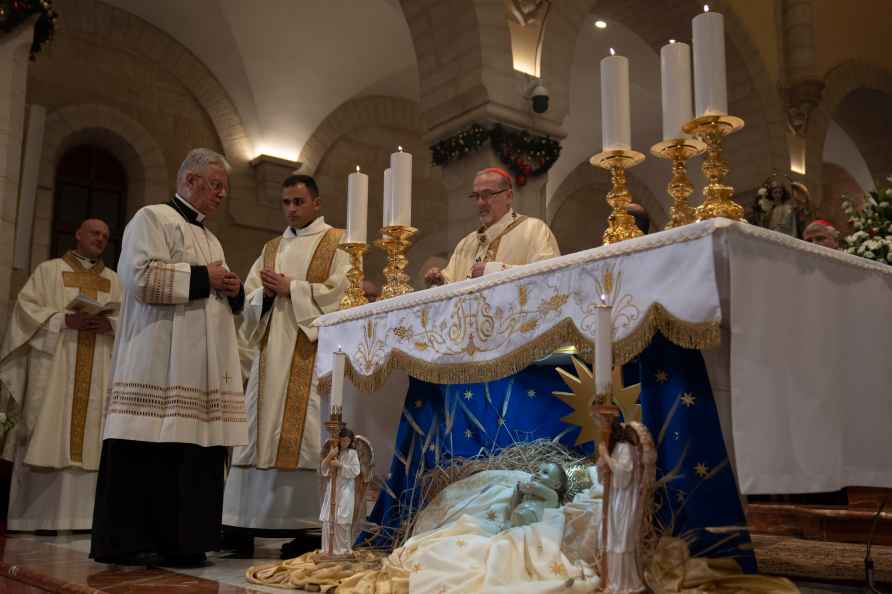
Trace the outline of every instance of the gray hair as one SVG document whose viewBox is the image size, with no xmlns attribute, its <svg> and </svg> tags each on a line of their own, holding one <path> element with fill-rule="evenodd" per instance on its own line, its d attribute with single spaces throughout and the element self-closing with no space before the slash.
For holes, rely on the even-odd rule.
<svg viewBox="0 0 892 594">
<path fill-rule="evenodd" d="M 231 172 L 231 166 L 224 156 L 212 150 L 205 148 L 196 148 L 191 150 L 181 164 L 177 174 L 177 178 L 176 182 L 178 190 L 185 182 L 186 176 L 189 172 L 198 173 L 204 173 L 210 165 L 220 165 L 226 172 L 228 176 Z"/>
</svg>

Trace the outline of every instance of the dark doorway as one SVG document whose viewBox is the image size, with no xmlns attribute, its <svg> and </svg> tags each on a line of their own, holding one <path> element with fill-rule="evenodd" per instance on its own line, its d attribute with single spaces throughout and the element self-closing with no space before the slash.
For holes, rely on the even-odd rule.
<svg viewBox="0 0 892 594">
<path fill-rule="evenodd" d="M 74 234 L 81 222 L 88 218 L 100 218 L 108 224 L 110 231 L 110 240 L 103 258 L 107 266 L 116 269 L 119 256 L 126 213 L 126 193 L 127 185 L 126 172 L 120 162 L 108 151 L 93 145 L 79 145 L 68 150 L 60 161 L 56 172 L 51 249 L 51 257 L 60 257 L 75 246 Z"/>
</svg>

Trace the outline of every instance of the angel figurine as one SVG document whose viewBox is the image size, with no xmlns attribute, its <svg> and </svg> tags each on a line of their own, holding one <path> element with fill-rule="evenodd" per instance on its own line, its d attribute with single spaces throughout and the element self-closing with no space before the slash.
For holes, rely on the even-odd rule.
<svg viewBox="0 0 892 594">
<path fill-rule="evenodd" d="M 617 594 L 635 593 L 648 591 L 642 579 L 641 539 L 646 530 L 645 519 L 648 515 L 645 510 L 652 502 L 655 474 L 656 453 L 652 439 L 646 427 L 636 422 L 622 423 L 614 416 L 607 443 L 602 442 L 598 445 L 600 473 L 601 477 L 609 476 L 607 492 L 606 567 L 606 592 Z"/>
<path fill-rule="evenodd" d="M 355 530 L 363 516 L 362 509 L 366 489 L 370 481 L 374 465 L 374 455 L 371 445 L 365 437 L 356 435 L 345 426 L 340 429 L 337 438 L 329 439 L 323 448 L 323 458 L 320 464 L 320 474 L 327 480 L 323 481 L 323 495 L 320 517 L 322 524 L 322 555 L 333 558 L 351 556 Z"/>
</svg>

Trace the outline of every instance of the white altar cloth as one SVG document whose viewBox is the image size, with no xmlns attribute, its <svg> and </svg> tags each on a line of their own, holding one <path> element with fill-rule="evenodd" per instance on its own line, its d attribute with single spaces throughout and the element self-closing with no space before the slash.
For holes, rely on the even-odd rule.
<svg viewBox="0 0 892 594">
<path fill-rule="evenodd" d="M 892 487 L 892 387 L 892 331 L 892 268 L 745 224 L 719 219 L 695 224 L 573 254 L 320 317 L 317 375 L 329 382 L 333 352 L 341 348 L 348 356 L 347 373 L 359 391 L 375 391 L 395 368 L 421 379 L 441 383 L 489 381 L 512 374 L 562 344 L 573 343 L 589 357 L 595 331 L 593 309 L 603 293 L 614 306 L 614 359 L 624 363 L 641 351 L 657 329 L 680 346 L 718 350 L 704 351 L 725 437 L 742 493 L 797 493 L 828 491 L 851 485 Z M 348 406 L 358 415 L 376 415 L 376 397 L 403 399 L 404 395 L 390 391 Z"/>
</svg>

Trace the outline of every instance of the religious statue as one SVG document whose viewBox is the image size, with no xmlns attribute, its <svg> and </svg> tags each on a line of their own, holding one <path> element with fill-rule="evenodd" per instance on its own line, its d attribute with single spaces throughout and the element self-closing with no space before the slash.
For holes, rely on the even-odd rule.
<svg viewBox="0 0 892 594">
<path fill-rule="evenodd" d="M 320 466 L 320 473 L 324 479 L 322 504 L 320 514 L 322 525 L 322 555 L 328 558 L 351 557 L 355 532 L 354 528 L 364 516 L 362 509 L 366 490 L 373 468 L 373 451 L 367 439 L 342 426 L 336 438 L 329 439 L 323 447 L 323 456 Z"/>
<path fill-rule="evenodd" d="M 567 490 L 567 475 L 561 466 L 555 463 L 543 463 L 538 468 L 536 473 L 527 481 L 518 482 L 511 502 L 510 521 L 512 527 L 529 525 L 542 520 L 545 508 L 559 508 L 562 502 L 562 496 Z"/>
<path fill-rule="evenodd" d="M 609 477 L 605 482 L 607 505 L 605 562 L 606 576 L 602 576 L 606 592 L 617 594 L 634 593 L 648 591 L 642 579 L 641 540 L 645 528 L 646 507 L 652 504 L 656 454 L 650 434 L 642 424 L 636 422 L 622 423 L 614 415 L 608 439 L 599 443 L 599 474 L 602 478 Z"/>
<path fill-rule="evenodd" d="M 809 209 L 807 188 L 799 183 L 794 183 L 792 192 L 780 181 L 776 179 L 768 179 L 758 191 L 758 197 L 753 207 L 753 221 L 756 225 L 795 237 L 801 238 L 805 218 Z"/>
</svg>

